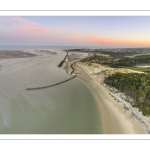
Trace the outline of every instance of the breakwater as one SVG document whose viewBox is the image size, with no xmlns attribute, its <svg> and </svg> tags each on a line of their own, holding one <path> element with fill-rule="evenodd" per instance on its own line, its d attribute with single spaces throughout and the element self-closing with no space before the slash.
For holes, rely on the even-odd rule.
<svg viewBox="0 0 150 150">
<path fill-rule="evenodd" d="M 74 71 L 74 67 L 73 66 L 76 62 L 73 63 L 73 65 L 72 63 L 70 67 L 72 68 L 72 72 L 69 74 L 71 74 L 71 76 Z"/>
<path fill-rule="evenodd" d="M 68 51 L 65 52 L 67 53 L 64 59 L 62 60 L 58 66 L 58 67 L 62 67 L 62 66 L 66 59 L 68 55 Z"/>
<path fill-rule="evenodd" d="M 77 76 L 77 75 L 74 76 L 68 79 L 58 83 L 51 85 L 39 87 L 32 88 L 28 88 L 25 90 L 36 90 L 46 88 L 52 87 L 66 82 L 70 80 L 71 80 Z"/>
<path fill-rule="evenodd" d="M 90 57 L 90 52 L 89 52 L 87 57 L 83 58 L 83 59 L 79 59 L 79 60 L 71 64 L 70 66 L 72 69 L 71 73 L 70 74 L 72 75 L 74 71 L 74 67 L 73 66 L 75 63 L 80 61 L 81 60 L 86 59 L 84 58 Z"/>
</svg>

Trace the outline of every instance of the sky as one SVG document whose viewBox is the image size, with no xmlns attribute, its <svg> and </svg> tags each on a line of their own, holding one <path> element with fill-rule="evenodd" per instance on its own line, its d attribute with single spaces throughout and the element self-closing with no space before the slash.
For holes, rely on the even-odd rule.
<svg viewBox="0 0 150 150">
<path fill-rule="evenodd" d="M 113 47 L 150 47 L 150 16 L 0 16 L 0 46 L 84 46 Z"/>
</svg>

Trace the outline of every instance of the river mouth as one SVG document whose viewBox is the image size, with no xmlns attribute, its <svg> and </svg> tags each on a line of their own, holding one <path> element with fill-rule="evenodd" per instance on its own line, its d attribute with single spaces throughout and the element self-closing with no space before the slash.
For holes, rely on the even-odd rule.
<svg viewBox="0 0 150 150">
<path fill-rule="evenodd" d="M 44 89 L 27 91 L 26 88 L 28 87 L 32 87 L 50 84 L 54 84 L 70 78 L 70 74 L 68 76 L 63 68 L 58 68 L 58 65 L 65 55 L 65 52 L 61 51 L 55 51 L 58 53 L 54 55 L 50 54 L 30 58 L 26 58 L 1 59 L 0 64 L 2 67 L 0 73 L 0 133 L 3 134 L 84 134 L 101 133 L 98 118 L 98 114 L 93 96 L 89 89 L 78 79 L 74 79 L 62 84 L 57 86 Z"/>
</svg>

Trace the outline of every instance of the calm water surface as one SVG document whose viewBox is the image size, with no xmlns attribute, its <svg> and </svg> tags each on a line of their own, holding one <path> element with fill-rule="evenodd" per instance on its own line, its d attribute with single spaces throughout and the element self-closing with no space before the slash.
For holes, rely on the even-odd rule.
<svg viewBox="0 0 150 150">
<path fill-rule="evenodd" d="M 100 125 L 99 116 L 95 100 L 92 94 L 83 82 L 76 78 L 60 85 L 53 87 L 44 89 L 27 91 L 26 88 L 33 87 L 43 86 L 58 83 L 71 77 L 66 74 L 65 70 L 57 67 L 59 63 L 64 57 L 67 54 L 62 51 L 56 51 L 59 53 L 55 55 L 40 56 L 32 58 L 6 59 L 1 59 L 0 62 L 1 69 L 0 72 L 0 133 L 21 134 L 29 133 L 36 134 L 83 134 L 100 133 Z"/>
</svg>

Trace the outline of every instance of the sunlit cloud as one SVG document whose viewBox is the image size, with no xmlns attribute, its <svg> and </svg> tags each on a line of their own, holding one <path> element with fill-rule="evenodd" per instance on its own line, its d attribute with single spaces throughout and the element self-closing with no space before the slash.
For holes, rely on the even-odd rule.
<svg viewBox="0 0 150 150">
<path fill-rule="evenodd" d="M 0 16 L 0 38 L 4 41 L 9 44 L 9 41 L 16 41 L 16 45 L 20 39 L 25 43 L 33 43 L 31 42 L 43 43 L 47 42 L 48 43 L 68 44 L 73 45 L 108 46 L 150 46 L 150 35 L 148 34 L 150 30 L 149 25 L 150 27 L 150 17 L 142 18 L 144 17 L 121 17 L 123 18 L 117 17 L 94 17 L 84 18 L 76 17 L 73 19 L 69 17 L 50 17 L 43 16 L 45 17 L 23 16 Z M 130 20 L 134 19 L 135 22 Z M 112 23 L 110 27 L 109 23 Z M 7 40 L 8 37 L 8 42 Z"/>
<path fill-rule="evenodd" d="M 107 37 L 103 37 L 91 35 L 85 34 L 71 34 L 77 37 L 76 38 L 81 40 L 87 43 L 95 44 L 106 45 L 115 45 L 130 46 L 150 46 L 150 40 L 134 39 L 115 38 L 111 37 L 113 38 L 108 37 L 107 39 Z"/>
<path fill-rule="evenodd" d="M 30 21 L 20 17 L 13 17 L 12 20 L 14 20 L 27 24 L 31 24 L 29 25 L 33 24 L 37 24 L 37 23 Z"/>
<path fill-rule="evenodd" d="M 3 23 L 8 22 L 12 22 L 13 21 L 20 22 L 24 24 L 33 25 L 37 24 L 37 23 L 30 21 L 21 17 L 0 17 L 0 22 L 5 22 Z"/>
<path fill-rule="evenodd" d="M 103 44 L 109 44 L 110 40 L 109 42 L 109 39 L 101 37 L 90 35 L 85 34 L 81 35 L 84 36 L 82 37 L 89 41 L 96 43 Z"/>
<path fill-rule="evenodd" d="M 14 28 L 17 30 L 27 31 L 38 32 L 48 32 L 50 31 L 42 28 L 29 28 L 19 27 Z"/>
<path fill-rule="evenodd" d="M 16 30 L 21 31 L 28 31 L 28 32 L 16 32 L 13 34 L 9 34 L 9 31 L 7 35 L 3 36 L 1 34 L 0 38 L 10 39 L 15 40 L 20 40 L 28 41 L 47 42 L 66 43 L 71 44 L 90 45 L 109 46 L 107 45 L 114 46 L 112 45 L 125 46 L 150 46 L 150 40 L 146 39 L 123 38 L 105 37 L 98 36 L 87 34 L 74 33 L 72 34 L 62 34 L 61 32 L 57 34 L 46 34 L 48 33 L 52 33 L 52 30 L 48 30 L 43 28 L 33 28 L 19 27 L 15 27 Z M 34 35 L 33 32 L 42 33 L 44 34 L 39 34 L 38 37 L 35 33 Z M 29 32 L 30 32 L 30 34 L 28 33 Z"/>
</svg>

